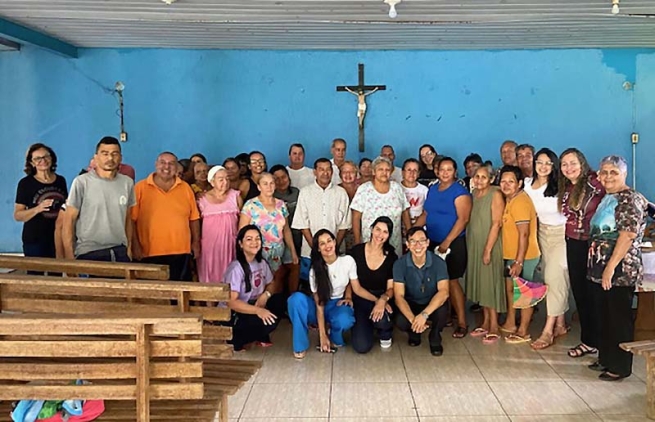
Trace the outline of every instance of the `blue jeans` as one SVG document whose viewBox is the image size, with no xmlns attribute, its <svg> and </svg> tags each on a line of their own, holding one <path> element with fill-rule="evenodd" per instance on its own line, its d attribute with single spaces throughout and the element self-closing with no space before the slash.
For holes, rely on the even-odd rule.
<svg viewBox="0 0 655 422">
<path fill-rule="evenodd" d="M 313 298 L 301 292 L 296 292 L 288 298 L 288 314 L 293 327 L 293 346 L 294 352 L 302 352 L 308 350 L 310 345 L 309 336 L 309 324 L 317 324 L 316 305 Z M 325 304 L 324 309 L 325 323 L 330 326 L 329 338 L 332 343 L 339 346 L 344 345 L 343 332 L 351 328 L 355 322 L 354 312 L 352 308 L 348 306 L 337 306 L 338 299 L 332 299 Z"/>
<path fill-rule="evenodd" d="M 23 243 L 23 253 L 25 257 L 35 257 L 56 258 L 55 250 L 54 242 L 49 242 L 45 243 Z M 44 272 L 34 271 L 27 271 L 27 275 L 44 275 Z M 55 275 L 60 277 L 61 273 L 50 273 L 47 275 L 55 276 Z"/>
</svg>

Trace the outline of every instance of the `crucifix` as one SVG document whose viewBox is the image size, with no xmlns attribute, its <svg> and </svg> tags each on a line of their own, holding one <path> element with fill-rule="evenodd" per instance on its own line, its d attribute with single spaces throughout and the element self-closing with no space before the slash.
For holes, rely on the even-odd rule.
<svg viewBox="0 0 655 422">
<path fill-rule="evenodd" d="M 386 90 L 386 85 L 365 85 L 364 80 L 364 64 L 360 63 L 358 66 L 358 85 L 354 86 L 337 86 L 335 90 L 342 92 L 344 91 L 357 96 L 358 102 L 357 114 L 359 125 L 359 151 L 364 152 L 365 143 L 364 142 L 364 120 L 367 107 L 366 100 L 366 96 L 370 95 L 379 90 Z"/>
</svg>

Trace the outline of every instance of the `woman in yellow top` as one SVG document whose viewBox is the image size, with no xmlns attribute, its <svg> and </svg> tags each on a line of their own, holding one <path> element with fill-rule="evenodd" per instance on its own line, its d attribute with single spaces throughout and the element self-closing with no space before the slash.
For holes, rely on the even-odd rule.
<svg viewBox="0 0 655 422">
<path fill-rule="evenodd" d="M 515 310 L 513 306 L 513 286 L 512 277 L 519 276 L 527 280 L 532 280 L 536 268 L 539 262 L 540 254 L 537 238 L 537 215 L 531 199 L 523 190 L 523 180 L 522 173 L 519 167 L 508 165 L 499 170 L 500 186 L 506 202 L 502 224 L 503 257 L 505 261 L 506 271 L 506 286 L 508 305 L 507 319 L 500 330 L 507 333 L 506 342 L 514 344 L 530 342 L 529 326 L 533 311 L 532 307 L 521 310 L 521 320 L 518 329 L 515 323 Z"/>
</svg>

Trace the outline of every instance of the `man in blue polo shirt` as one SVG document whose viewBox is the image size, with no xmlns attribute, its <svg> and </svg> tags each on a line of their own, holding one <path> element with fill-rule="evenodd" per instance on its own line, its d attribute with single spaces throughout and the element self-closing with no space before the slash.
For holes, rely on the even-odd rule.
<svg viewBox="0 0 655 422">
<path fill-rule="evenodd" d="M 417 347 L 421 342 L 421 335 L 428 327 L 427 322 L 431 321 L 432 327 L 429 334 L 430 351 L 433 356 L 441 356 L 443 352 L 441 332 L 446 324 L 448 306 L 444 306 L 449 296 L 449 278 L 446 263 L 432 252 L 428 250 L 429 242 L 426 231 L 423 227 L 413 227 L 408 231 L 406 244 L 410 253 L 406 254 L 396 261 L 393 268 L 394 290 L 394 298 L 401 315 L 396 318 L 398 327 L 409 334 L 408 345 Z"/>
</svg>

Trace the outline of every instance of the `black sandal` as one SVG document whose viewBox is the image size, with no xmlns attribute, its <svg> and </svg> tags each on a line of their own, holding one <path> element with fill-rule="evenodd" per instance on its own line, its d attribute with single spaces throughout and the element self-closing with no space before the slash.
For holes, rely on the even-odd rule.
<svg viewBox="0 0 655 422">
<path fill-rule="evenodd" d="M 463 327 L 459 326 L 457 326 L 452 335 L 453 339 L 454 338 L 460 339 L 465 337 L 468 333 L 468 326 Z"/>
<path fill-rule="evenodd" d="M 572 358 L 579 358 L 584 356 L 588 354 L 595 354 L 599 351 L 596 348 L 592 348 L 582 343 L 580 343 L 580 344 L 568 350 L 568 356 Z"/>
</svg>

